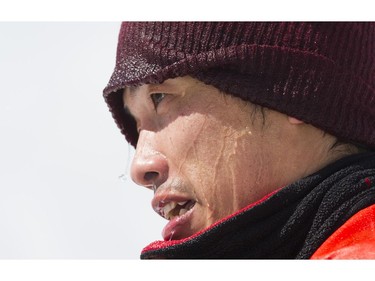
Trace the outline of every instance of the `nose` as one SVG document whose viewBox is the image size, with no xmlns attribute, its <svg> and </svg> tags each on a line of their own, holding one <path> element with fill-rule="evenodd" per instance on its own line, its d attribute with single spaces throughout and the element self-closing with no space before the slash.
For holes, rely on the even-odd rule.
<svg viewBox="0 0 375 281">
<path fill-rule="evenodd" d="M 131 166 L 131 177 L 134 182 L 139 185 L 144 186 L 148 188 L 154 189 L 158 187 L 166 181 L 168 177 L 168 171 L 169 169 L 167 160 L 165 156 L 161 153 L 157 151 L 153 142 L 152 137 L 145 137 L 146 133 L 142 131 L 139 137 L 134 157 Z"/>
</svg>

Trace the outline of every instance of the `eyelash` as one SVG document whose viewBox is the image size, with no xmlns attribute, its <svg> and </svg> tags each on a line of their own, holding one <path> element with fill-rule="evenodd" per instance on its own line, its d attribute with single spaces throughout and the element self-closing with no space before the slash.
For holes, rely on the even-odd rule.
<svg viewBox="0 0 375 281">
<path fill-rule="evenodd" d="M 157 110 L 157 109 L 160 103 L 162 102 L 166 95 L 165 93 L 154 93 L 150 95 L 151 100 L 153 103 L 155 110 L 156 112 Z"/>
</svg>

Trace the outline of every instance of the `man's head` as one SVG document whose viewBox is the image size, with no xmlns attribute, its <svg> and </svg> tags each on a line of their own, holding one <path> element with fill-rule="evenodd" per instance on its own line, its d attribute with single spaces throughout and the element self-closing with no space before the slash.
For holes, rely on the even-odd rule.
<svg viewBox="0 0 375 281">
<path fill-rule="evenodd" d="M 123 97 L 126 108 L 136 121 L 139 134 L 136 153 L 132 164 L 131 175 L 134 181 L 155 191 L 155 196 L 152 202 L 153 208 L 165 218 L 170 219 L 188 211 L 184 217 L 165 229 L 163 234 L 165 239 L 177 239 L 189 236 L 276 190 L 314 172 L 342 154 L 329 152 L 335 138 L 310 125 L 272 110 L 259 108 L 255 105 L 224 93 L 189 76 L 166 80 L 163 84 L 143 85 L 138 87 L 126 88 Z"/>
<path fill-rule="evenodd" d="M 188 212 L 167 225 L 164 232 L 164 239 L 177 239 L 186 237 L 280 188 L 314 172 L 343 155 L 357 151 L 354 146 L 346 145 L 341 150 L 334 146 L 338 139 L 375 147 L 375 131 L 374 64 L 367 61 L 374 57 L 374 24 L 325 23 L 160 23 L 132 23 L 123 25 L 120 33 L 116 69 L 104 94 L 117 123 L 129 142 L 137 148 L 131 172 L 135 182 L 155 190 L 153 208 L 167 218 Z"/>
</svg>

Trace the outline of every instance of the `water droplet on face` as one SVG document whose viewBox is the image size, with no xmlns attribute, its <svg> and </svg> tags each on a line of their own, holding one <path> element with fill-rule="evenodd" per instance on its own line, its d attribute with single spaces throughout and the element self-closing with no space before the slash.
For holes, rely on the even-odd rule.
<svg viewBox="0 0 375 281">
<path fill-rule="evenodd" d="M 175 232 L 173 229 L 171 232 L 170 238 L 169 236 L 169 241 L 171 241 L 173 236 Z"/>
</svg>

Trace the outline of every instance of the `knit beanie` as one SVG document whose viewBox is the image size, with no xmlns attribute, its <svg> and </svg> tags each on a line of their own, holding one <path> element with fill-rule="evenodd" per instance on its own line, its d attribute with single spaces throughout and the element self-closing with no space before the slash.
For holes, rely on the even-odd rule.
<svg viewBox="0 0 375 281">
<path fill-rule="evenodd" d="M 104 97 L 118 126 L 128 141 L 135 147 L 138 137 L 135 121 L 124 110 L 122 98 L 123 89 L 128 86 L 134 86 L 151 83 L 161 83 L 167 79 L 189 75 L 226 93 L 299 119 L 337 137 L 340 140 L 375 148 L 375 22 L 171 22 L 130 22 L 121 24 L 119 36 L 115 69 L 104 92 Z"/>
</svg>

